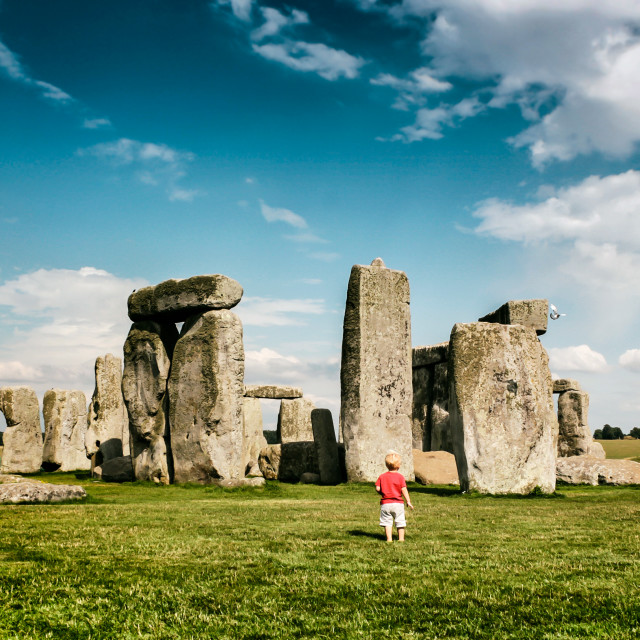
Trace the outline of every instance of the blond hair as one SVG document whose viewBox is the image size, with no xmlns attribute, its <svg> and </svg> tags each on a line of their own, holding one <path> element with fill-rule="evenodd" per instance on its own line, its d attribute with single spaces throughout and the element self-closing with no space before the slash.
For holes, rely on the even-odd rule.
<svg viewBox="0 0 640 640">
<path fill-rule="evenodd" d="M 390 470 L 396 470 L 400 468 L 401 462 L 401 457 L 398 453 L 394 451 L 390 451 L 385 458 L 385 463 L 386 467 Z"/>
</svg>

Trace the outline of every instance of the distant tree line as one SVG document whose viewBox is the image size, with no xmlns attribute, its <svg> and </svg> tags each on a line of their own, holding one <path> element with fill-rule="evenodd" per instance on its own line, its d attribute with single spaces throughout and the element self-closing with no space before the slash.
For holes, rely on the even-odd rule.
<svg viewBox="0 0 640 640">
<path fill-rule="evenodd" d="M 601 429 L 596 429 L 593 435 L 594 439 L 607 440 L 623 439 L 625 435 L 619 427 L 612 427 L 608 424 L 607 424 Z M 640 439 L 640 427 L 635 427 L 630 430 L 629 435 L 636 439 Z"/>
</svg>

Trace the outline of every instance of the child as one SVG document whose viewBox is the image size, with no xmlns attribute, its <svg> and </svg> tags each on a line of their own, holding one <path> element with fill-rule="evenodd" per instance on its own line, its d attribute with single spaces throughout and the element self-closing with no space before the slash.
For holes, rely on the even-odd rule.
<svg viewBox="0 0 640 640">
<path fill-rule="evenodd" d="M 376 491 L 381 495 L 380 526 L 384 527 L 387 542 L 392 542 L 392 534 L 394 519 L 398 534 L 398 542 L 404 541 L 406 523 L 404 511 L 404 498 L 408 506 L 413 510 L 413 506 L 409 496 L 404 477 L 398 471 L 401 464 L 401 457 L 396 451 L 390 451 L 385 458 L 385 464 L 389 471 L 381 475 L 377 480 L 375 486 Z"/>
</svg>

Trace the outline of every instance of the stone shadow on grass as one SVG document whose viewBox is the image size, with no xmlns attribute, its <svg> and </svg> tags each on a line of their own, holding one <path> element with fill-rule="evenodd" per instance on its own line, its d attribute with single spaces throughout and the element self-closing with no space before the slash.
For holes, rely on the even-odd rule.
<svg viewBox="0 0 640 640">
<path fill-rule="evenodd" d="M 410 493 L 420 493 L 440 496 L 441 497 L 453 497 L 460 496 L 463 494 L 458 486 L 430 486 L 418 485 L 412 484 L 409 488 Z"/>
<path fill-rule="evenodd" d="M 366 531 L 361 529 L 348 530 L 347 532 L 349 535 L 357 537 L 367 537 L 375 539 L 384 541 L 386 538 L 384 532 L 375 533 L 370 531 Z"/>
</svg>

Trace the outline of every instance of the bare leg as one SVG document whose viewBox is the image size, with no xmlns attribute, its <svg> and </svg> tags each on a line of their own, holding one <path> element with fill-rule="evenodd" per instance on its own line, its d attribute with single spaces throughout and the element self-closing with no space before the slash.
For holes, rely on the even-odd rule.
<svg viewBox="0 0 640 640">
<path fill-rule="evenodd" d="M 403 542 L 405 539 L 405 528 L 403 527 L 397 529 L 398 533 L 398 540 L 399 542 Z"/>
<path fill-rule="evenodd" d="M 392 542 L 393 538 L 392 537 L 392 532 L 393 528 L 391 524 L 390 526 L 386 526 L 384 527 L 386 536 L 386 541 L 388 542 Z"/>
</svg>

